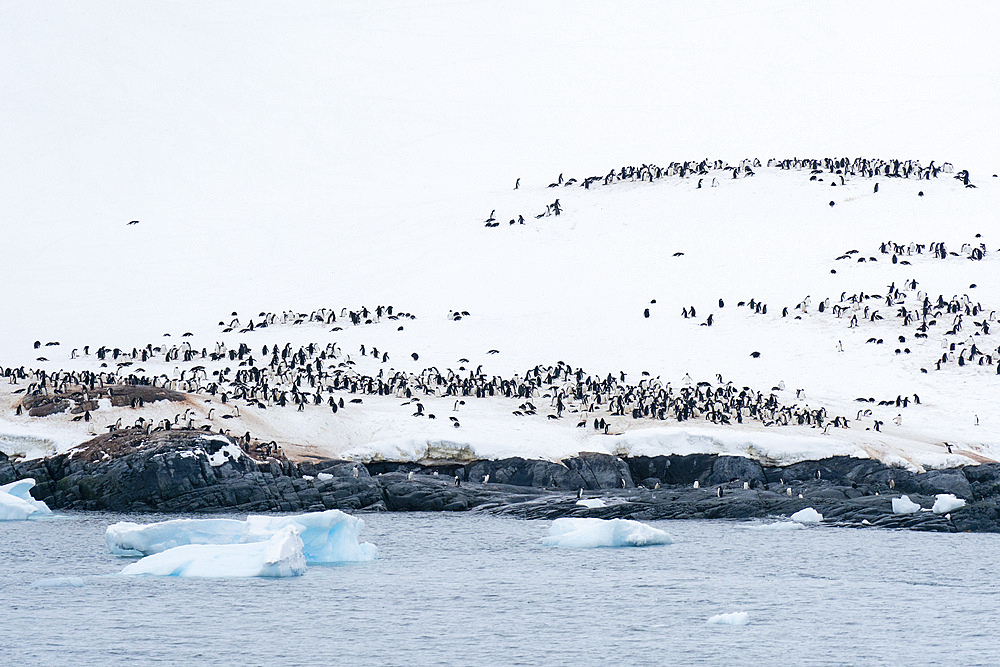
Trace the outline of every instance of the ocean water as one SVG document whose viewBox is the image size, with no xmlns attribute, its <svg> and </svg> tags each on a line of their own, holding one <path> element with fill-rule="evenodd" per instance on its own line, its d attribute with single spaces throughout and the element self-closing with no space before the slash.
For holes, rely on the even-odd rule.
<svg viewBox="0 0 1000 667">
<path fill-rule="evenodd" d="M 818 526 L 796 531 L 752 530 L 746 522 L 649 522 L 674 536 L 673 545 L 641 548 L 568 550 L 540 546 L 550 522 L 468 514 L 366 514 L 364 538 L 380 547 L 378 562 L 310 568 L 305 576 L 288 579 L 228 579 L 124 578 L 117 574 L 131 559 L 109 555 L 102 538 L 107 524 L 120 520 L 151 521 L 151 517 L 67 513 L 46 521 L 0 523 L 0 662 L 12 665 L 203 664 L 216 665 L 418 665 L 915 664 L 1000 665 L 1000 592 L 996 564 L 1000 536 L 860 530 Z M 739 611 L 749 614 L 746 626 L 708 625 L 709 616 Z"/>
</svg>

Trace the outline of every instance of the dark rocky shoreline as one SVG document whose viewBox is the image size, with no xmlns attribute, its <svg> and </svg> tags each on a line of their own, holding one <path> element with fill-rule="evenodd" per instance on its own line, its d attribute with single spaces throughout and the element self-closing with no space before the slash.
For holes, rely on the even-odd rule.
<svg viewBox="0 0 1000 667">
<path fill-rule="evenodd" d="M 947 532 L 1000 532 L 1000 463 L 915 473 L 872 460 L 837 457 L 779 467 L 740 457 L 702 454 L 623 458 L 586 452 L 559 463 L 515 458 L 492 461 L 373 462 L 366 464 L 330 460 L 302 463 L 283 461 L 257 462 L 244 455 L 226 456 L 226 451 L 239 451 L 234 442 L 198 431 L 173 431 L 105 437 L 98 445 L 54 457 L 15 462 L 0 453 L 0 484 L 29 476 L 37 481 L 31 494 L 54 509 L 162 513 L 261 512 L 303 512 L 329 509 L 384 511 L 477 511 L 535 519 L 575 516 L 641 519 L 744 519 L 786 516 L 809 506 L 824 514 L 824 523 L 848 526 L 873 526 Z M 968 505 L 945 516 L 926 511 L 903 515 L 892 514 L 891 498 L 904 494 L 927 509 L 937 493 L 950 493 L 966 500 Z M 587 497 L 600 497 L 607 505 L 601 509 L 577 506 L 577 491 L 583 488 Z"/>
</svg>

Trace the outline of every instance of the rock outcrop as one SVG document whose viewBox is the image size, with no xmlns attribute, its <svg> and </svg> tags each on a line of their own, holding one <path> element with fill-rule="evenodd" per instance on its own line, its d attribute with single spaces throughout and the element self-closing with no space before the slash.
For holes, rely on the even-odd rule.
<svg viewBox="0 0 1000 667">
<path fill-rule="evenodd" d="M 837 457 L 783 467 L 765 466 L 749 458 L 701 454 L 623 458 L 605 454 L 585 453 L 557 462 L 513 458 L 491 461 L 376 462 L 369 465 L 330 459 L 301 464 L 283 460 L 255 461 L 228 437 L 195 430 L 143 431 L 129 429 L 102 435 L 71 452 L 50 458 L 16 462 L 0 455 L 0 485 L 27 476 L 38 481 L 31 494 L 54 509 L 105 510 L 128 512 L 303 512 L 327 509 L 409 511 L 478 511 L 548 519 L 566 516 L 639 519 L 742 519 L 786 516 L 810 506 L 824 515 L 824 523 L 942 531 L 1000 532 L 1000 463 L 915 473 L 868 459 Z M 935 494 L 950 493 L 966 500 L 968 505 L 941 516 L 931 511 Z M 926 510 L 904 515 L 893 514 L 891 501 L 904 493 Z M 605 507 L 589 508 L 575 504 L 580 489 L 590 496 L 603 498 Z"/>
</svg>

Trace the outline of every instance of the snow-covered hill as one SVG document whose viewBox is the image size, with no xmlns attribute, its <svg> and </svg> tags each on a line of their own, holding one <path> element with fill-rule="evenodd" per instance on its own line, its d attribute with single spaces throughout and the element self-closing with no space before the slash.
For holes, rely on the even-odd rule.
<svg viewBox="0 0 1000 667">
<path fill-rule="evenodd" d="M 238 361 L 201 359 L 199 352 L 248 345 L 260 366 L 262 347 L 337 344 L 346 370 L 371 376 L 439 370 L 508 378 L 561 362 L 599 378 L 626 373 L 620 384 L 747 386 L 788 406 L 846 417 L 850 427 L 730 425 L 595 414 L 578 430 L 575 400 L 561 419 L 546 419 L 559 388 L 530 397 L 537 415 L 515 415 L 525 398 L 484 398 L 424 397 L 424 417 L 397 396 L 366 396 L 334 414 L 328 405 L 260 409 L 240 402 L 240 416 L 222 422 L 219 397 L 200 395 L 184 406 L 196 424 L 229 429 L 300 455 L 415 457 L 464 454 L 558 457 L 584 449 L 627 452 L 734 451 L 782 460 L 854 452 L 920 465 L 996 458 L 999 438 L 996 314 L 999 308 L 996 153 L 997 76 L 992 42 L 976 27 L 997 11 L 985 2 L 962 15 L 930 3 L 903 14 L 881 7 L 798 8 L 774 3 L 749 9 L 729 3 L 631 9 L 466 5 L 240 5 L 136 7 L 77 3 L 55 10 L 17 2 L 4 8 L 2 133 L 3 307 L 0 366 L 114 372 L 189 378 L 193 365 L 236 375 Z M 0 431 L 4 451 L 65 449 L 118 420 L 131 425 L 140 412 L 103 405 L 88 424 L 65 413 L 37 419 L 14 414 L 26 382 L 2 387 Z M 929 179 L 875 177 L 766 166 L 768 158 L 855 156 L 955 163 L 955 171 Z M 743 158 L 761 158 L 753 176 L 724 169 L 645 180 L 603 177 L 628 165 L 698 162 L 708 157 L 735 168 Z M 411 317 L 333 329 L 316 323 L 278 325 L 285 312 L 343 311 L 389 305 Z M 920 293 L 961 305 L 962 329 L 950 335 L 958 314 L 934 306 L 926 339 L 895 313 L 921 307 Z M 96 359 L 97 348 L 141 349 L 163 347 L 151 360 Z M 155 424 L 185 411 L 156 402 L 140 413 Z M 164 352 L 186 341 L 200 358 L 164 361 Z M 260 312 L 276 314 L 275 325 L 240 333 Z M 900 59 L 839 46 L 854 39 Z M 870 21 L 892 18 L 895 29 L 874 35 Z M 964 364 L 973 343 L 992 360 Z M 936 260 L 930 245 L 939 242 L 955 254 Z M 593 418 L 607 418 L 609 434 L 591 427 Z M 953 177 L 969 168 L 974 189 Z M 890 284 L 905 294 L 886 304 Z M 966 259 L 982 243 L 983 259 Z"/>
</svg>

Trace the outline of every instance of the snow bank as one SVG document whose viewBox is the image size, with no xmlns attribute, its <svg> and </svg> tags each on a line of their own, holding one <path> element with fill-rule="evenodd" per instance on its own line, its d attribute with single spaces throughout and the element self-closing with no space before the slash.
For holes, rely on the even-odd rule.
<svg viewBox="0 0 1000 667">
<path fill-rule="evenodd" d="M 964 499 L 961 499 L 952 494 L 937 494 L 936 499 L 932 507 L 932 512 L 939 514 L 944 514 L 965 506 L 966 502 Z"/>
<path fill-rule="evenodd" d="M 699 453 L 711 453 L 748 456 L 754 458 L 765 458 L 777 465 L 788 465 L 805 460 L 816 460 L 842 455 L 868 459 L 867 453 L 857 445 L 830 437 L 793 436 L 759 430 L 745 429 L 653 427 L 633 430 L 613 438 L 613 451 L 618 454 L 632 456 L 685 455 Z"/>
<path fill-rule="evenodd" d="M 614 547 L 626 547 L 671 544 L 673 539 L 666 532 L 633 520 L 619 519 L 606 520 L 595 518 L 560 518 L 555 520 L 549 530 L 549 535 L 539 541 L 544 545 L 577 548 Z"/>
<path fill-rule="evenodd" d="M 719 614 L 710 617 L 707 621 L 708 624 L 741 626 L 749 623 L 748 612 L 733 612 L 731 613 Z"/>
<path fill-rule="evenodd" d="M 19 521 L 50 514 L 51 511 L 44 502 L 34 499 L 30 494 L 30 489 L 35 486 L 35 479 L 27 478 L 0 486 L 0 521 Z"/>
<path fill-rule="evenodd" d="M 295 527 L 288 525 L 266 541 L 245 544 L 209 545 L 187 545 L 175 547 L 146 557 L 124 568 L 121 574 L 129 576 L 149 575 L 155 576 L 202 577 L 286 577 L 302 575 L 306 569 L 306 563 L 303 553 L 303 543 Z"/>
<path fill-rule="evenodd" d="M 577 501 L 576 504 L 577 506 L 581 506 L 589 508 L 602 508 L 606 506 L 603 500 L 596 498 L 591 499 L 582 499 Z"/>
<path fill-rule="evenodd" d="M 794 513 L 789 517 L 791 521 L 801 524 L 808 524 L 821 523 L 824 516 L 813 508 L 809 507 Z"/>
<path fill-rule="evenodd" d="M 891 502 L 892 504 L 892 509 L 894 514 L 909 514 L 918 512 L 921 508 L 919 504 L 912 502 L 907 495 L 904 495 L 899 498 L 893 498 Z"/>
<path fill-rule="evenodd" d="M 105 538 L 110 552 L 120 555 L 149 555 L 163 552 L 183 545 L 231 545 L 264 542 L 287 527 L 294 528 L 303 543 L 302 551 L 307 563 L 328 563 L 368 561 L 377 558 L 377 548 L 369 543 L 359 543 L 358 538 L 364 526 L 364 521 L 337 510 L 329 510 L 321 512 L 286 516 L 250 516 L 244 521 L 229 519 L 181 519 L 148 524 L 120 522 L 107 527 Z"/>
</svg>

